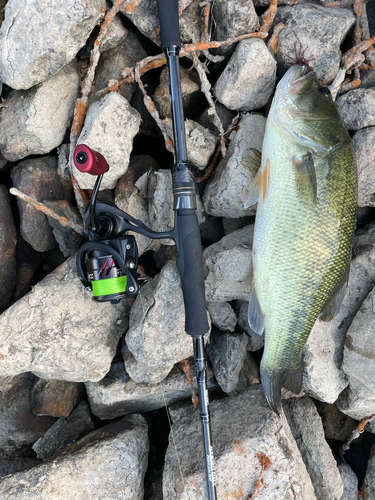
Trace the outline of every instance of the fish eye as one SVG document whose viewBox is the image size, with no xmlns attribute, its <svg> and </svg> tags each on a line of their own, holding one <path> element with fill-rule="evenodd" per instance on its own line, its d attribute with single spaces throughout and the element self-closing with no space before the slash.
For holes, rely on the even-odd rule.
<svg viewBox="0 0 375 500">
<path fill-rule="evenodd" d="M 332 95 L 330 93 L 330 90 L 326 87 L 320 87 L 319 90 L 323 95 L 328 97 L 328 96 Z"/>
</svg>

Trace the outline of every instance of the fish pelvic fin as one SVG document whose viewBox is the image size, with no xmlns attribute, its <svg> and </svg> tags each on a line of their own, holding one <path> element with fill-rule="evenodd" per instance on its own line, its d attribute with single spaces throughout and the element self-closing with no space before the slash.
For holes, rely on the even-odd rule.
<svg viewBox="0 0 375 500">
<path fill-rule="evenodd" d="M 264 330 L 264 316 L 262 312 L 260 304 L 258 299 L 254 282 L 253 282 L 251 291 L 250 295 L 248 313 L 248 322 L 252 330 L 257 334 L 262 335 Z"/>
<path fill-rule="evenodd" d="M 327 301 L 322 310 L 320 315 L 320 319 L 325 322 L 331 321 L 336 315 L 339 311 L 343 301 L 346 293 L 349 276 L 350 268 L 350 264 L 349 264 L 341 279 L 337 284 L 331 296 Z"/>
</svg>

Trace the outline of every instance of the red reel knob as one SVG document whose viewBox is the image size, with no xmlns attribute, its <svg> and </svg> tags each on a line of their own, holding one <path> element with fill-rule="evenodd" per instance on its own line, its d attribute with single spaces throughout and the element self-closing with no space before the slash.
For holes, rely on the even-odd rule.
<svg viewBox="0 0 375 500">
<path fill-rule="evenodd" d="M 92 175 L 101 175 L 107 172 L 109 168 L 106 160 L 101 154 L 85 145 L 81 144 L 75 148 L 73 157 L 75 166 L 80 172 L 84 173 L 88 173 Z"/>
</svg>

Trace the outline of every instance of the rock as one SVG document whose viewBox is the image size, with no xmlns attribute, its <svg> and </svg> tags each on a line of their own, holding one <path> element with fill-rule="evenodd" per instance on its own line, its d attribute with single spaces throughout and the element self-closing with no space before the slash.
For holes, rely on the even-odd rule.
<svg viewBox="0 0 375 500">
<path fill-rule="evenodd" d="M 340 47 L 349 30 L 355 22 L 355 14 L 347 9 L 339 9 L 306 3 L 296 5 L 279 7 L 274 21 L 274 25 L 282 22 L 286 25 L 279 35 L 279 49 L 275 56 L 277 61 L 286 70 L 301 52 L 307 61 L 314 71 L 320 83 L 326 85 L 334 79 L 339 69 L 341 56 Z"/>
<path fill-rule="evenodd" d="M 9 457 L 4 459 L 0 458 L 0 478 L 18 472 L 28 469 L 36 465 L 40 464 L 39 460 L 35 458 L 19 457 L 15 457 L 13 458 Z M 0 16 L 1 19 L 1 13 Z"/>
<path fill-rule="evenodd" d="M 92 95 L 90 97 L 90 103 L 103 97 L 101 92 L 108 87 L 111 81 L 115 80 L 119 81 L 124 78 L 120 75 L 125 68 L 133 68 L 137 62 L 145 58 L 147 54 L 143 48 L 137 36 L 133 32 L 129 32 L 122 42 L 110 50 L 106 50 L 101 56 L 95 74 L 94 87 Z M 118 90 L 119 94 L 130 102 L 136 88 L 136 83 L 122 84 Z M 118 18 L 116 16 L 114 20 Z"/>
<path fill-rule="evenodd" d="M 207 302 L 206 306 L 211 318 L 212 324 L 216 326 L 220 331 L 225 332 L 234 332 L 235 327 L 237 323 L 237 318 L 231 306 L 228 302 Z"/>
<path fill-rule="evenodd" d="M 37 378 L 32 388 L 31 395 L 31 409 L 34 414 L 38 416 L 46 415 L 58 417 L 68 417 L 74 409 L 84 397 L 84 388 L 83 384 L 74 382 L 69 382 L 61 380 L 46 380 L 39 378 Z"/>
<path fill-rule="evenodd" d="M 260 335 L 254 332 L 250 327 L 248 321 L 248 312 L 249 304 L 248 300 L 245 301 L 241 300 L 237 300 L 234 306 L 234 310 L 237 316 L 238 322 L 239 327 L 247 334 L 248 338 L 248 347 L 247 347 L 249 351 L 256 351 L 260 349 L 264 346 L 264 333 Z"/>
<path fill-rule="evenodd" d="M 245 358 L 247 355 L 247 339 L 245 335 L 232 335 L 221 332 L 213 331 L 211 334 L 208 354 L 210 359 L 215 377 L 223 391 L 229 394 L 235 390 L 238 384 L 240 372 L 243 366 Z"/>
<path fill-rule="evenodd" d="M 217 479 L 217 498 L 249 498 L 255 491 L 255 484 L 259 479 L 262 471 L 264 486 L 260 491 L 259 500 L 270 498 L 287 498 L 305 500 L 315 500 L 315 496 L 311 481 L 304 465 L 284 414 L 279 418 L 268 406 L 260 386 L 254 386 L 239 395 L 211 402 L 210 406 L 216 475 Z M 185 487 L 182 482 L 171 437 L 165 459 L 163 478 L 163 499 L 200 500 L 207 495 L 200 416 L 197 412 L 182 417 L 173 423 L 173 433 L 184 479 Z"/>
<path fill-rule="evenodd" d="M 48 153 L 61 144 L 72 117 L 80 80 L 77 64 L 72 63 L 63 68 L 56 74 L 38 86 L 27 91 L 14 91 L 10 93 L 6 106 L 2 108 L 0 123 L 0 149 L 4 157 L 14 162 L 31 155 L 40 155 Z"/>
<path fill-rule="evenodd" d="M 255 205 L 245 209 L 244 206 L 249 196 L 249 190 L 256 173 L 249 162 L 249 154 L 251 147 L 261 152 L 266 120 L 263 116 L 247 114 L 241 120 L 238 130 L 232 138 L 226 155 L 220 162 L 213 175 L 209 180 L 204 195 L 204 208 L 206 212 L 212 215 L 230 218 L 236 218 L 254 215 L 255 211 Z"/>
<path fill-rule="evenodd" d="M 10 307 L 0 317 L 0 351 L 1 355 L 0 376 L 7 376 L 29 371 L 42 378 L 80 382 L 89 380 L 96 381 L 101 380 L 108 371 L 117 348 L 118 341 L 127 326 L 127 314 L 129 306 L 124 300 L 117 305 L 93 301 L 91 292 L 85 290 L 76 274 L 75 260 L 71 258 L 35 286 L 31 292 Z"/>
<path fill-rule="evenodd" d="M 216 145 L 216 135 L 208 129 L 205 128 L 198 123 L 192 120 L 185 120 L 186 141 L 188 161 L 191 165 L 201 170 L 202 170 L 206 167 L 211 156 L 214 152 Z M 172 123 L 171 119 L 167 118 L 164 121 L 169 137 L 173 137 Z"/>
<path fill-rule="evenodd" d="M 104 52 L 106 52 L 118 46 L 126 39 L 128 35 L 132 35 L 124 26 L 119 16 L 115 16 L 111 23 L 106 35 L 102 41 L 99 48 L 102 57 Z M 107 10 L 111 9 L 111 5 L 109 1 L 107 1 Z M 131 51 L 130 50 L 130 40 L 128 40 L 127 46 L 127 50 Z M 88 57 L 91 55 L 89 53 Z"/>
<path fill-rule="evenodd" d="M 200 116 L 198 121 L 203 127 L 208 128 L 213 131 L 216 135 L 220 135 L 220 126 L 215 115 L 211 113 L 211 108 L 207 107 L 204 112 Z M 225 131 L 230 126 L 232 121 L 236 115 L 234 111 L 229 110 L 219 102 L 216 100 L 215 105 L 216 112 Z"/>
<path fill-rule="evenodd" d="M 176 262 L 178 258 L 178 251 L 176 246 L 168 246 L 162 245 L 159 251 L 155 252 L 152 253 L 153 260 L 157 268 L 157 269 L 161 270 L 168 262 L 168 261 L 172 261 Z"/>
<path fill-rule="evenodd" d="M 175 262 L 168 262 L 154 279 L 145 284 L 140 295 L 136 299 L 130 311 L 130 318 L 129 329 L 126 335 L 126 342 L 129 349 L 137 361 L 145 364 L 156 369 L 156 359 L 158 365 L 162 367 L 168 367 L 192 355 L 192 338 L 185 333 L 185 319 L 182 292 L 177 268 Z"/>
<path fill-rule="evenodd" d="M 344 462 L 339 465 L 338 464 L 338 468 L 340 473 L 344 488 L 343 494 L 340 500 L 358 500 L 358 479 L 354 471 Z"/>
<path fill-rule="evenodd" d="M 363 89 L 361 88 L 352 90 L 341 96 L 340 95 L 336 101 L 337 107 L 345 125 L 348 130 L 358 130 L 366 127 L 375 125 L 375 88 L 371 89 Z"/>
<path fill-rule="evenodd" d="M 180 65 L 180 73 L 181 85 L 183 108 L 185 117 L 191 116 L 195 116 L 201 108 L 204 97 L 201 91 L 201 85 L 198 75 L 195 70 L 189 70 Z M 161 72 L 159 85 L 155 90 L 153 99 L 161 118 L 172 117 L 170 97 L 168 74 L 166 66 Z"/>
<path fill-rule="evenodd" d="M 214 244 L 221 240 L 225 235 L 222 221 L 221 217 L 210 216 L 205 213 L 205 221 L 200 224 L 201 242 L 204 247 Z"/>
<path fill-rule="evenodd" d="M 28 89 L 46 80 L 55 74 L 74 59 L 79 49 L 85 45 L 86 40 L 93 29 L 100 21 L 102 14 L 102 9 L 106 6 L 104 0 L 95 0 L 83 3 L 76 0 L 59 1 L 58 3 L 40 5 L 36 2 L 25 3 L 21 0 L 9 0 L 5 8 L 5 20 L 1 27 L 0 40 L 0 66 L 1 80 L 15 90 Z M 49 111 L 58 111 L 55 107 L 51 108 L 47 107 Z"/>
<path fill-rule="evenodd" d="M 250 111 L 261 108 L 266 105 L 273 92 L 276 81 L 276 62 L 263 41 L 259 39 L 245 39 L 239 43 L 235 51 L 227 65 L 217 81 L 214 88 L 214 93 L 218 100 L 228 108 L 232 110 Z"/>
<path fill-rule="evenodd" d="M 140 384 L 155 384 L 160 382 L 164 380 L 168 375 L 172 369 L 174 365 L 163 367 L 159 366 L 156 370 L 154 366 L 150 367 L 149 365 L 143 363 L 139 363 L 132 354 L 124 340 L 122 344 L 121 352 L 124 359 L 124 366 L 126 372 L 135 383 Z"/>
<path fill-rule="evenodd" d="M 375 446 L 371 447 L 371 452 L 368 463 L 362 491 L 364 491 L 367 495 L 367 500 L 375 500 Z"/>
<path fill-rule="evenodd" d="M 138 132 L 141 121 L 138 112 L 131 107 L 127 100 L 115 92 L 111 92 L 100 100 L 90 105 L 88 109 L 84 126 L 78 140 L 78 144 L 84 144 L 97 151 L 104 156 L 107 161 L 109 166 L 109 170 L 103 177 L 101 185 L 101 190 L 114 188 L 118 180 L 126 171 L 128 167 L 130 155 L 133 147 L 133 139 Z M 73 172 L 81 189 L 92 189 L 96 180 L 95 176 L 79 172 L 74 165 Z"/>
<path fill-rule="evenodd" d="M 283 409 L 292 433 L 294 437 L 314 487 L 315 493 L 317 500 L 340 500 L 343 493 L 343 486 L 340 475 L 334 456 L 325 439 L 322 422 L 313 401 L 307 397 L 296 399 L 290 399 L 283 402 Z"/>
<path fill-rule="evenodd" d="M 133 381 L 125 371 L 123 363 L 119 362 L 115 362 L 109 372 L 104 379 L 97 383 L 87 382 L 86 387 L 91 409 L 94 415 L 102 419 L 112 419 L 130 413 L 136 412 L 143 413 L 158 409 L 177 401 L 191 397 L 191 387 L 183 370 L 181 364 L 175 365 L 171 372 L 162 383 L 163 393 L 159 383 L 151 384 L 147 383 L 137 384 Z M 212 390 L 217 387 L 211 371 L 208 370 L 208 388 Z M 196 385 L 195 370 L 192 374 L 193 385 Z M 192 367 L 194 363 L 192 358 L 189 360 Z"/>
<path fill-rule="evenodd" d="M 23 239 L 19 229 L 17 233 L 16 260 L 16 284 L 13 295 L 14 300 L 18 300 L 31 290 L 31 287 L 41 280 L 44 275 L 42 268 L 42 258 L 40 254 L 34 250 L 32 246 Z"/>
<path fill-rule="evenodd" d="M 206 300 L 213 302 L 226 302 L 236 299 L 249 300 L 252 278 L 252 248 L 253 226 L 248 226 L 226 236 L 220 241 L 208 247 L 204 250 L 203 255 L 205 278 Z"/>
<path fill-rule="evenodd" d="M 30 407 L 30 393 L 33 382 L 33 377 L 28 373 L 23 373 L 13 377 L 1 377 L 0 380 L 0 456 L 5 457 L 19 455 L 28 450 L 32 444 L 40 437 L 52 426 L 56 419 L 51 417 L 38 417 L 33 414 Z"/>
<path fill-rule="evenodd" d="M 93 418 L 90 412 L 89 406 L 86 401 L 82 401 L 79 405 L 67 418 L 62 417 L 54 423 L 52 427 L 49 428 L 45 434 L 34 443 L 33 448 L 37 455 L 38 460 L 39 459 L 45 460 L 56 454 L 59 450 L 94 430 L 94 423 Z"/>
<path fill-rule="evenodd" d="M 16 234 L 16 229 L 11 209 L 8 189 L 4 186 L 0 184 L 0 211 L 1 215 L 0 222 L 0 303 L 0 310 L 4 309 L 9 306 L 16 283 L 16 245 L 17 241 Z"/>
<path fill-rule="evenodd" d="M 38 201 L 47 200 L 51 201 L 64 200 L 72 201 L 73 193 L 70 181 L 65 181 L 57 175 L 57 159 L 54 155 L 35 159 L 24 160 L 11 170 L 13 185 L 22 192 L 32 197 Z M 53 232 L 46 215 L 36 209 L 26 202 L 17 199 L 21 222 L 21 233 L 23 238 L 38 252 L 44 252 L 57 247 L 57 243 L 53 235 Z"/>
<path fill-rule="evenodd" d="M 2 171 L 7 165 L 8 161 L 0 152 L 0 171 Z"/>
<path fill-rule="evenodd" d="M 157 162 L 151 157 L 147 155 L 139 155 L 131 157 L 129 167 L 126 173 L 118 181 L 115 192 L 115 203 L 119 208 L 137 219 L 141 220 L 147 227 L 151 226 L 148 210 L 148 206 L 147 195 L 143 196 L 142 192 L 136 185 L 141 176 L 145 175 L 147 180 L 147 172 L 153 168 L 158 167 Z M 160 241 L 151 239 L 136 233 L 132 233 L 135 237 L 138 247 L 139 256 L 149 250 L 158 250 L 161 245 Z"/>
<path fill-rule="evenodd" d="M 360 207 L 367 206 L 375 206 L 375 184 L 373 172 L 373 166 L 375 162 L 375 127 L 369 127 L 356 132 L 353 137 L 353 144 L 357 163 L 358 175 L 358 204 Z"/>
<path fill-rule="evenodd" d="M 342 305 L 338 313 L 332 321 L 328 323 L 317 320 L 308 339 L 303 351 L 303 359 L 305 367 L 303 386 L 303 390 L 318 400 L 333 404 L 348 384 L 346 376 L 341 367 L 345 338 L 348 329 L 361 304 L 373 287 L 375 282 L 375 252 L 371 246 L 365 248 L 352 259 L 347 291 Z M 359 239 L 355 238 L 355 245 Z"/>
<path fill-rule="evenodd" d="M 318 402 L 316 402 L 317 409 L 321 417 L 325 435 L 325 439 L 328 441 L 341 441 L 346 442 L 351 436 L 353 431 L 357 426 L 357 421 L 342 413 L 335 404 L 329 404 Z"/>
<path fill-rule="evenodd" d="M 48 216 L 48 221 L 52 229 L 53 234 L 59 246 L 59 247 L 65 258 L 69 257 L 75 254 L 84 241 L 84 237 L 71 228 L 62 226 L 57 220 Z M 64 217 L 69 221 L 82 226 L 82 220 L 78 210 L 71 204 L 65 200 L 51 201 L 43 200 L 43 203 L 49 208 L 62 217 Z"/>
<path fill-rule="evenodd" d="M 143 482 L 147 466 L 149 445 L 147 425 L 142 415 L 131 415 L 92 432 L 67 448 L 63 456 L 27 471 L 14 474 L 0 480 L 0 494 L 3 500 L 17 499 L 44 500 L 56 500 L 60 499 L 71 500 L 90 498 L 95 498 L 99 500 L 119 500 L 125 498 L 131 500 L 143 500 Z"/>
<path fill-rule="evenodd" d="M 235 218 L 237 219 L 228 218 L 224 218 L 222 219 L 225 236 L 235 231 L 251 224 L 254 224 L 255 219 L 254 216 L 244 216 L 246 217 Z"/>
<path fill-rule="evenodd" d="M 147 195 L 149 201 L 148 204 L 148 212 L 151 229 L 158 232 L 171 231 L 174 226 L 173 195 L 172 182 L 172 171 L 165 169 L 161 169 L 156 171 L 152 171 L 148 174 Z M 175 245 L 175 242 L 171 239 L 164 239 L 160 241 L 165 245 Z"/>
<path fill-rule="evenodd" d="M 375 326 L 375 286 L 365 299 L 347 331 L 343 359 L 342 368 L 350 384 L 340 396 L 336 403 L 339 409 L 344 413 L 355 419 L 360 420 L 365 417 L 375 414 L 375 375 L 374 371 L 375 341 L 373 334 L 373 330 Z"/>
</svg>

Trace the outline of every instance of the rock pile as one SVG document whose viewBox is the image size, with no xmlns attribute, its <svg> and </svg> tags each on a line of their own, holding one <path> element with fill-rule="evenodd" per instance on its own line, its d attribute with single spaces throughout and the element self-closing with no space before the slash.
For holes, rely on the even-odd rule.
<svg viewBox="0 0 375 500">
<path fill-rule="evenodd" d="M 177 251 L 172 240 L 155 241 L 136 235 L 146 282 L 133 304 L 126 300 L 116 305 L 95 302 L 76 276 L 75 254 L 84 238 L 24 201 L 11 199 L 8 189 L 13 186 L 75 224 L 82 224 L 72 184 L 72 173 L 81 190 L 92 190 L 95 179 L 69 166 L 69 132 L 85 76 L 91 70 L 89 58 L 108 4 L 103 0 L 68 0 L 53 2 L 0 0 L 0 210 L 0 498 L 5 499 L 205 499 L 206 491 L 199 413 L 194 406 L 196 377 L 191 340 L 184 332 L 184 308 L 176 263 Z M 297 396 L 285 391 L 280 418 L 269 409 L 259 383 L 259 365 L 264 339 L 252 331 L 247 322 L 247 309 L 252 279 L 252 242 L 256 205 L 244 208 L 255 172 L 249 157 L 250 149 L 261 150 L 267 114 L 276 83 L 289 64 L 302 51 L 323 86 L 331 84 L 343 63 L 341 49 L 353 46 L 354 28 L 360 25 L 365 39 L 375 35 L 375 24 L 362 1 L 361 13 L 347 0 L 328 5 L 326 1 L 280 1 L 272 26 L 266 24 L 277 3 L 265 12 L 270 0 L 217 0 L 211 5 L 211 40 L 222 41 L 257 32 L 257 36 L 197 54 L 208 63 L 207 82 L 201 80 L 202 65 L 189 55 L 180 61 L 189 160 L 198 181 L 198 202 L 204 261 L 207 308 L 211 331 L 207 339 L 209 360 L 208 385 L 210 393 L 218 495 L 220 499 L 354 500 L 359 497 L 375 500 L 374 478 L 375 458 L 375 372 L 375 78 L 370 86 L 371 48 L 362 56 L 368 67 L 351 69 L 368 82 L 338 96 L 337 107 L 352 137 L 359 173 L 359 219 L 347 292 L 339 313 L 329 324 L 317 320 L 304 351 L 303 393 Z M 160 38 L 156 1 L 124 1 L 102 43 L 84 124 L 77 140 L 102 153 L 108 161 L 109 171 L 104 177 L 99 197 L 114 203 L 158 232 L 173 228 L 171 159 L 159 130 L 146 109 L 140 87 L 130 76 L 136 63 L 159 53 Z M 143 83 L 166 132 L 172 136 L 166 68 L 144 73 Z M 209 40 L 200 0 L 180 0 L 182 43 L 195 43 Z M 201 86 L 215 98 L 215 106 L 208 105 Z M 164 414 L 168 405 L 173 433 Z"/>
</svg>

